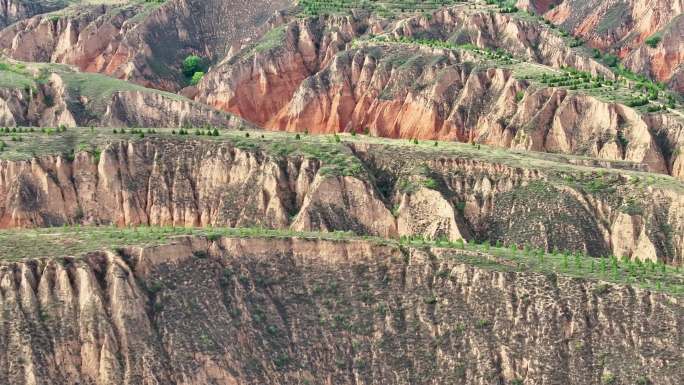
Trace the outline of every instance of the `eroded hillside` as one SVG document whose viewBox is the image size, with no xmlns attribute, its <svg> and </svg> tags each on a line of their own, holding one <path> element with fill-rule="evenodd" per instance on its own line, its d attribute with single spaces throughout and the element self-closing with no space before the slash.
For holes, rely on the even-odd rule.
<svg viewBox="0 0 684 385">
<path fill-rule="evenodd" d="M 101 246 L 110 239 L 120 245 L 152 242 L 147 247 L 123 246 L 115 251 L 94 251 L 78 257 L 25 259 L 0 265 L 4 331 L 0 339 L 0 380 L 14 384 L 145 384 L 151 381 L 168 384 L 228 383 L 251 384 L 408 384 L 442 384 L 445 380 L 471 384 L 510 383 L 630 383 L 677 384 L 682 375 L 682 307 L 676 295 L 566 276 L 549 271 L 542 273 L 480 251 L 424 246 L 404 246 L 392 243 L 328 238 L 309 234 L 300 239 L 281 236 L 264 238 L 254 231 L 249 238 L 220 237 L 220 230 L 212 235 L 166 239 L 169 230 L 156 229 L 111 233 L 96 231 L 90 239 L 87 228 L 34 234 L 34 239 L 60 244 L 61 239 L 84 248 L 97 237 Z M 12 248 L 4 248 L 2 258 L 12 258 Z M 29 240 L 14 236 L 19 243 Z"/>
<path fill-rule="evenodd" d="M 67 0 L 3 0 L 0 4 L 0 28 L 6 27 L 16 22 L 33 16 L 39 14 L 57 10 L 67 5 Z"/>
<path fill-rule="evenodd" d="M 597 48 L 610 53 L 616 54 L 623 59 L 624 64 L 636 72 L 647 74 L 657 80 L 668 83 L 680 93 L 684 92 L 684 71 L 682 65 L 684 61 L 684 2 L 676 0 L 646 1 L 642 0 L 620 1 L 585 1 L 567 0 L 558 2 L 554 8 L 539 9 L 547 19 L 585 40 L 590 47 Z M 550 3 L 546 1 L 529 1 L 533 8 L 539 3 Z"/>
<path fill-rule="evenodd" d="M 180 62 L 189 54 L 198 54 L 216 60 L 220 59 L 233 48 L 240 48 L 243 44 L 260 35 L 268 20 L 277 11 L 288 8 L 293 2 L 286 0 L 252 0 L 246 1 L 196 0 L 137 1 L 90 1 L 78 2 L 56 12 L 38 15 L 15 24 L 0 32 L 0 49 L 5 55 L 18 60 L 33 62 L 49 62 L 73 65 L 86 72 L 99 72 L 153 88 L 176 91 L 185 86 L 187 82 L 181 74 Z"/>
<path fill-rule="evenodd" d="M 581 49 L 573 46 L 574 39 L 526 14 L 497 13 L 492 9 L 459 5 L 420 15 L 401 18 L 391 22 L 368 14 L 331 15 L 294 20 L 269 32 L 261 41 L 217 65 L 199 84 L 197 100 L 235 114 L 269 129 L 321 133 L 344 132 L 365 132 L 388 137 L 472 141 L 505 147 L 578 154 L 615 160 L 637 161 L 648 165 L 651 171 L 680 176 L 682 172 L 681 150 L 684 115 L 675 96 L 654 83 L 644 83 L 632 74 L 619 74 Z"/>
<path fill-rule="evenodd" d="M 588 159 L 543 155 L 504 154 L 495 149 L 453 144 L 390 142 L 357 136 L 337 142 L 334 137 L 315 136 L 300 138 L 278 134 L 244 133 L 223 133 L 222 138 L 198 140 L 162 132 L 139 139 L 137 134 L 121 134 L 121 139 L 80 128 L 61 133 L 19 133 L 23 141 L 6 142 L 5 158 L 0 164 L 0 226 L 5 227 L 57 226 L 78 223 L 88 224 L 265 227 L 280 229 L 324 231 L 340 230 L 385 237 L 418 236 L 434 239 L 463 239 L 536 246 L 549 250 L 576 250 L 595 255 L 623 255 L 681 264 L 684 244 L 682 184 L 672 178 L 634 171 L 638 164 L 600 163 Z M 37 155 L 36 149 L 55 155 Z M 626 167 L 621 171 L 600 167 Z"/>
<path fill-rule="evenodd" d="M 221 112 L 178 95 L 143 87 L 100 74 L 84 73 L 66 65 L 39 64 L 10 61 L 0 63 L 0 125 L 12 127 L 20 126 L 25 127 L 89 126 L 138 127 L 196 127 L 205 126 L 232 127 L 246 124 L 240 119 L 229 114 Z"/>
</svg>

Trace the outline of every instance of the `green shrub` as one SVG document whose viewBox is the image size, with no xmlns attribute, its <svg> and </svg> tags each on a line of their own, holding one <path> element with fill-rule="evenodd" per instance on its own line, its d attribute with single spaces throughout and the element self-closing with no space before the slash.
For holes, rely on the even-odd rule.
<svg viewBox="0 0 684 385">
<path fill-rule="evenodd" d="M 613 373 L 607 372 L 608 373 L 604 373 L 601 378 L 601 383 L 604 385 L 611 385 L 615 384 L 617 380 L 615 375 Z"/>
<path fill-rule="evenodd" d="M 476 327 L 479 329 L 481 329 L 488 328 L 490 325 L 491 327 L 491 322 L 488 320 L 483 319 L 479 319 L 476 323 Z"/>
<path fill-rule="evenodd" d="M 612 54 L 606 54 L 603 59 L 604 63 L 609 66 L 612 67 L 617 67 L 617 66 L 619 63 L 619 59 L 616 55 Z"/>
<path fill-rule="evenodd" d="M 524 95 L 525 95 L 523 91 L 518 91 L 515 96 L 516 102 L 520 102 L 524 97 Z"/>
<path fill-rule="evenodd" d="M 645 40 L 645 43 L 652 48 L 658 47 L 657 46 L 661 40 L 661 39 L 659 36 L 655 35 L 650 37 Z"/>
<path fill-rule="evenodd" d="M 203 72 L 206 70 L 204 62 L 204 59 L 196 55 L 190 55 L 184 59 L 181 69 L 182 69 L 182 72 L 186 77 L 191 78 L 195 73 L 199 72 Z"/>
<path fill-rule="evenodd" d="M 434 189 L 437 188 L 437 183 L 434 179 L 430 178 L 426 178 L 422 183 L 423 186 L 430 189 Z"/>
<path fill-rule="evenodd" d="M 190 81 L 191 85 L 196 85 L 201 81 L 205 74 L 203 71 L 198 71 L 193 74 L 191 79 Z"/>
</svg>

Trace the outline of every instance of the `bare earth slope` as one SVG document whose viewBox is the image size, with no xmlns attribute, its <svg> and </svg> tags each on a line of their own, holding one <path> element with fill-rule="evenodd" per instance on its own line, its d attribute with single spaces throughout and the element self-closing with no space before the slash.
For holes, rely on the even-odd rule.
<svg viewBox="0 0 684 385">
<path fill-rule="evenodd" d="M 4 152 L 18 160 L 0 160 L 0 227 L 58 226 L 71 223 L 128 225 L 265 227 L 280 229 L 324 231 L 338 230 L 385 237 L 418 236 L 434 239 L 460 239 L 533 245 L 548 250 L 578 250 L 593 255 L 622 255 L 681 264 L 684 247 L 682 184 L 670 178 L 655 179 L 652 175 L 629 171 L 613 171 L 560 164 L 532 158 L 515 161 L 497 160 L 497 151 L 456 147 L 439 152 L 430 144 L 423 145 L 344 143 L 327 142 L 323 137 L 299 140 L 279 135 L 252 139 L 240 138 L 206 141 L 171 139 L 158 134 L 144 140 L 108 140 L 92 144 L 70 131 L 42 139 L 42 134 L 31 140 L 43 147 L 63 146 L 62 155 L 30 157 L 31 146 L 17 143 Z M 75 142 L 82 150 L 73 152 Z"/>
<path fill-rule="evenodd" d="M 233 46 L 240 47 L 243 41 L 248 41 L 258 35 L 268 19 L 277 11 L 291 5 L 291 1 L 285 0 L 234 1 L 216 0 L 170 0 L 163 2 L 133 2 L 122 4 L 78 4 L 53 14 L 36 16 L 18 23 L 0 32 L 0 49 L 8 56 L 22 61 L 63 63 L 74 65 L 85 71 L 102 73 L 158 89 L 177 90 L 183 86 L 185 81 L 180 73 L 180 64 L 187 55 L 194 53 L 213 59 L 221 59 Z"/>
<path fill-rule="evenodd" d="M 14 127 L 18 126 L 49 127 L 65 126 L 154 127 L 210 126 L 229 127 L 243 124 L 242 120 L 231 115 L 216 110 L 178 95 L 147 88 L 100 74 L 84 73 L 63 65 L 39 64 L 30 64 L 14 61 L 2 63 L 4 67 L 0 71 L 0 125 Z"/>
<path fill-rule="evenodd" d="M 0 381 L 17 385 L 126 384 L 359 384 L 442 384 L 446 381 L 468 384 L 535 382 L 586 384 L 642 382 L 675 385 L 682 376 L 682 307 L 675 296 L 557 276 L 464 264 L 469 252 L 442 249 L 383 246 L 371 242 L 280 239 L 179 238 L 158 246 L 125 248 L 118 252 L 94 252 L 82 258 L 31 260 L 0 264 L 4 332 L 0 337 Z"/>
<path fill-rule="evenodd" d="M 505 46 L 508 51 L 527 57 L 531 62 L 502 63 L 483 58 L 481 51 L 436 48 L 411 42 L 398 44 L 386 40 L 358 40 L 359 36 L 380 27 L 371 19 L 346 16 L 297 20 L 271 31 L 260 44 L 251 47 L 217 66 L 199 83 L 197 100 L 235 114 L 269 129 L 323 133 L 344 132 L 366 132 L 383 137 L 472 141 L 504 147 L 587 155 L 606 159 L 636 161 L 648 165 L 650 170 L 682 177 L 682 165 L 684 117 L 679 110 L 668 113 L 650 113 L 645 107 L 635 108 L 627 106 L 632 88 L 600 87 L 585 92 L 577 87 L 550 87 L 540 81 L 561 72 L 552 68 L 569 65 L 576 66 L 603 78 L 613 76 L 605 66 L 572 50 L 558 50 L 564 39 L 547 31 L 535 31 L 534 24 L 506 16 L 493 16 L 483 12 L 471 13 L 455 8 L 438 12 L 430 19 L 416 17 L 400 21 L 385 35 L 400 39 L 444 39 L 455 34 L 455 44 L 475 43 L 487 47 Z M 521 34 L 527 39 L 512 40 Z M 534 67 L 536 61 L 547 65 Z"/>
<path fill-rule="evenodd" d="M 650 0 L 608 1 L 564 0 L 552 9 L 538 9 L 545 12 L 544 17 L 574 34 L 586 40 L 589 46 L 616 53 L 622 58 L 625 65 L 635 71 L 649 75 L 659 81 L 668 82 L 680 92 L 684 92 L 684 85 L 682 84 L 684 56 L 684 3 L 680 0 Z M 659 42 L 652 46 L 645 43 L 648 37 L 659 37 Z M 543 2 L 531 1 L 533 7 L 538 3 L 549 3 Z"/>
<path fill-rule="evenodd" d="M 66 0 L 2 0 L 0 3 L 0 28 L 3 28 L 23 19 L 29 18 L 35 15 L 60 9 L 68 5 Z"/>
</svg>

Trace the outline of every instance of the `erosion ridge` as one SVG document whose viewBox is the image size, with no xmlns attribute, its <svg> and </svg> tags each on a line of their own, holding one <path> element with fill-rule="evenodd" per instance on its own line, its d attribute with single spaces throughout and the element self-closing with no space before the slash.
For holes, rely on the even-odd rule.
<svg viewBox="0 0 684 385">
<path fill-rule="evenodd" d="M 0 28 L 6 27 L 18 21 L 34 16 L 34 15 L 48 12 L 60 9 L 66 5 L 66 1 L 56 0 L 3 0 L 0 4 Z"/>
<path fill-rule="evenodd" d="M 619 54 L 626 66 L 637 72 L 649 75 L 659 81 L 667 82 L 680 93 L 684 92 L 684 74 L 682 64 L 684 60 L 684 43 L 681 38 L 684 27 L 684 2 L 677 0 L 650 1 L 636 0 L 615 2 L 566 0 L 560 2 L 552 9 L 541 9 L 545 18 L 587 41 L 588 46 Z M 538 2 L 530 1 L 531 6 Z"/>
<path fill-rule="evenodd" d="M 232 49 L 240 48 L 243 44 L 260 35 L 267 21 L 276 11 L 288 8 L 293 2 L 288 0 L 243 0 L 227 2 L 220 0 L 169 0 L 165 1 L 133 1 L 111 4 L 105 1 L 95 4 L 86 3 L 73 5 L 56 13 L 38 15 L 20 22 L 0 31 L 0 50 L 9 57 L 24 61 L 62 63 L 76 66 L 82 71 L 102 73 L 150 87 L 172 91 L 176 91 L 185 86 L 186 81 L 180 72 L 180 63 L 187 55 L 195 53 L 217 61 Z"/>
<path fill-rule="evenodd" d="M 578 279 L 464 263 L 472 252 L 435 248 L 400 247 L 364 241 L 339 241 L 308 239 L 257 239 L 183 237 L 154 246 L 124 247 L 118 253 L 98 250 L 78 258 L 28 260 L 0 263 L 4 332 L 0 340 L 8 353 L 0 356 L 0 378 L 11 384 L 140 383 L 139 378 L 173 384 L 222 382 L 252 384 L 348 383 L 365 382 L 437 384 L 446 379 L 482 385 L 495 381 L 540 381 L 594 384 L 607 377 L 629 382 L 646 380 L 659 384 L 676 384 L 683 368 L 675 364 L 682 354 L 681 341 L 682 308 L 676 296 Z M 522 344 L 518 335 L 528 336 Z M 87 341 L 73 345 L 73 339 Z"/>
<path fill-rule="evenodd" d="M 614 76 L 608 67 L 564 43 L 565 38 L 548 29 L 537 30 L 537 23 L 505 14 L 477 11 L 462 6 L 438 10 L 429 17 L 415 16 L 388 23 L 361 15 L 331 15 L 292 21 L 270 32 L 261 43 L 217 65 L 199 84 L 196 99 L 270 129 L 324 133 L 352 131 L 397 138 L 442 139 L 479 142 L 506 147 L 580 154 L 609 159 L 621 159 L 642 162 L 650 166 L 651 171 L 682 175 L 682 131 L 684 120 L 679 109 L 669 113 L 649 113 L 645 107 L 635 108 L 627 106 L 633 98 L 635 85 L 603 91 L 584 90 L 580 87 L 550 87 L 540 82 L 540 73 L 553 74 L 556 68 L 570 65 L 606 79 Z M 472 53 L 418 46 L 414 44 L 389 44 L 383 39 L 366 39 L 369 34 L 398 38 L 448 40 L 459 44 L 504 49 L 541 66 L 523 62 L 514 68 L 510 65 L 485 62 Z"/>
<path fill-rule="evenodd" d="M 461 239 L 534 245 L 548 250 L 559 249 L 578 250 L 594 255 L 624 255 L 681 264 L 684 241 L 681 218 L 684 212 L 680 181 L 627 170 L 607 170 L 524 157 L 517 163 L 491 149 L 466 148 L 451 154 L 447 143 L 443 152 L 431 145 L 367 143 L 363 140 L 338 143 L 331 137 L 308 137 L 301 139 L 273 134 L 259 138 L 259 132 L 252 132 L 254 138 L 235 136 L 217 140 L 187 140 L 159 134 L 136 140 L 110 139 L 95 145 L 68 134 L 57 148 L 64 155 L 28 156 L 28 160 L 0 160 L 0 227 L 58 226 L 67 223 L 138 225 L 221 226 L 263 226 L 282 229 L 324 231 L 342 230 L 385 237 L 422 236 L 431 239 Z M 23 142 L 15 142 L 6 150 L 9 155 L 23 148 Z M 527 202 L 523 207 L 515 203 L 520 198 Z M 56 134 L 47 139 L 60 143 Z M 71 143 L 81 143 L 75 153 Z M 50 147 L 50 140 L 40 146 Z"/>
<path fill-rule="evenodd" d="M 249 124 L 229 114 L 221 112 L 178 95 L 143 87 L 100 74 L 85 73 L 77 71 L 73 67 L 61 65 L 28 63 L 15 61 L 1 62 L 0 75 L 0 126 L 21 126 L 56 127 L 61 125 L 69 127 L 82 126 L 97 126 L 170 127 L 205 126 L 232 127 Z"/>
</svg>

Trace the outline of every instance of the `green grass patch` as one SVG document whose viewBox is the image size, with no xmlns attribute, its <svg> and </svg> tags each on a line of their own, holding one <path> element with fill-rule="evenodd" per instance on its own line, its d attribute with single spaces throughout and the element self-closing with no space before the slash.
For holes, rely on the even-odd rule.
<svg viewBox="0 0 684 385">
<path fill-rule="evenodd" d="M 440 258 L 455 259 L 459 262 L 487 269 L 506 271 L 543 273 L 549 276 L 558 275 L 639 287 L 675 295 L 684 295 L 684 276 L 680 268 L 647 261 L 637 261 L 619 260 L 613 257 L 595 258 L 567 252 L 546 253 L 517 245 L 499 247 L 486 244 L 440 241 L 427 241 L 419 238 L 394 240 L 368 236 L 362 237 L 346 232 L 302 232 L 256 228 L 197 228 L 175 227 L 124 227 L 106 226 L 96 227 L 67 226 L 43 229 L 0 230 L 0 259 L 4 261 L 18 261 L 35 258 L 81 257 L 91 252 L 102 251 L 115 251 L 120 248 L 134 246 L 151 246 L 165 244 L 180 236 L 201 236 L 213 241 L 225 237 L 231 238 L 302 239 L 338 241 L 366 241 L 381 245 L 423 248 Z M 608 286 L 597 286 L 595 293 L 600 296 L 610 291 Z"/>
</svg>

